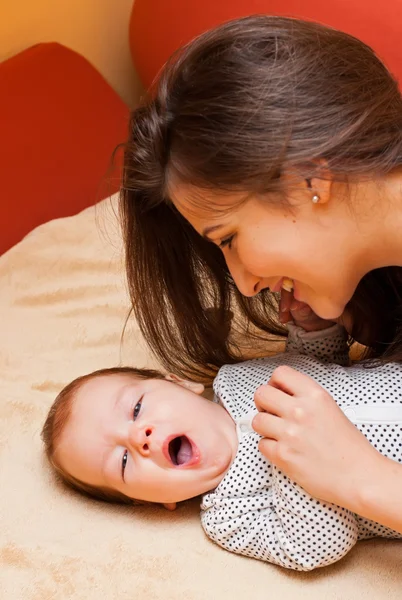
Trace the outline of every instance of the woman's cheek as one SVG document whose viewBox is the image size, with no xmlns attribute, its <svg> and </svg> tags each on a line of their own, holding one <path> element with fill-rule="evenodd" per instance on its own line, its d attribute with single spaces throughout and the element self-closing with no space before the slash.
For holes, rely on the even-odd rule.
<svg viewBox="0 0 402 600">
<path fill-rule="evenodd" d="M 262 277 L 268 277 L 274 275 L 280 275 L 280 272 L 276 273 L 276 264 L 277 262 L 274 249 L 267 242 L 260 238 L 253 238 L 249 241 L 245 240 L 238 246 L 237 252 L 238 258 L 246 270 L 255 275 Z"/>
</svg>

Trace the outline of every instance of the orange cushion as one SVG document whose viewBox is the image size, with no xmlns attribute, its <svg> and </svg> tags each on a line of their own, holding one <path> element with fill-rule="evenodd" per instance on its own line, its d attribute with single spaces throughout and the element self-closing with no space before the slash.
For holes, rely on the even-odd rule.
<svg viewBox="0 0 402 600">
<path fill-rule="evenodd" d="M 331 0 L 326 2 L 321 0 L 236 0 L 135 0 L 130 23 L 130 42 L 133 59 L 143 83 L 148 87 L 165 61 L 173 51 L 196 35 L 218 24 L 233 18 L 259 13 L 267 13 L 315 20 L 342 30 L 358 37 L 374 48 L 398 79 L 402 82 L 402 37 L 401 33 L 402 13 L 401 0 L 388 0 L 381 2 L 374 0 Z"/>
<path fill-rule="evenodd" d="M 1 123 L 0 165 L 1 221 L 0 254 L 19 240 L 34 227 L 50 219 L 73 214 L 117 190 L 119 183 L 116 171 L 111 181 L 105 179 L 113 150 L 117 144 L 125 140 L 128 120 L 128 108 L 93 67 L 80 55 L 56 43 L 37 45 L 0 64 L 0 105 Z"/>
</svg>

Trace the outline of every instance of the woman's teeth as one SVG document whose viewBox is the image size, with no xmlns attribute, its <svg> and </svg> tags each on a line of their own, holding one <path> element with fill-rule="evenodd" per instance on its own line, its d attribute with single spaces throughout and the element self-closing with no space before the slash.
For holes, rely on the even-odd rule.
<svg viewBox="0 0 402 600">
<path fill-rule="evenodd" d="M 289 292 L 293 291 L 294 285 L 293 280 L 289 278 L 285 277 L 282 282 L 282 289 L 283 289 Z"/>
</svg>

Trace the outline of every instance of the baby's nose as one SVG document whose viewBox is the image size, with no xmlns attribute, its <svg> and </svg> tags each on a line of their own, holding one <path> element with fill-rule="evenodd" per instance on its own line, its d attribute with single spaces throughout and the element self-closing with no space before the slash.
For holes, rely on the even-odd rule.
<svg viewBox="0 0 402 600">
<path fill-rule="evenodd" d="M 150 448 L 152 437 L 152 427 L 148 426 L 143 426 L 139 427 L 134 423 L 132 423 L 130 428 L 129 435 L 129 441 L 132 446 L 139 452 L 144 456 L 148 456 L 150 453 Z"/>
</svg>

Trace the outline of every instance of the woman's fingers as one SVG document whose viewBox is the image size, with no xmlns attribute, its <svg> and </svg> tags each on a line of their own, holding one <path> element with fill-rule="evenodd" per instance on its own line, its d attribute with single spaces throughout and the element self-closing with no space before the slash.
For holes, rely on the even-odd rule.
<svg viewBox="0 0 402 600">
<path fill-rule="evenodd" d="M 282 365 L 274 370 L 268 384 L 270 386 L 278 389 L 290 396 L 305 396 L 322 391 L 322 387 L 318 384 L 310 377 L 286 365 Z"/>
<path fill-rule="evenodd" d="M 254 430 L 262 436 L 269 439 L 274 440 L 279 440 L 283 435 L 283 430 L 284 423 L 283 419 L 271 414 L 263 412 L 259 412 L 253 419 L 252 424 Z"/>
<path fill-rule="evenodd" d="M 267 460 L 274 464 L 278 464 L 278 459 L 277 454 L 278 444 L 276 440 L 267 438 L 262 438 L 259 442 L 259 447 L 258 445 L 260 451 Z"/>
<path fill-rule="evenodd" d="M 254 398 L 255 404 L 259 412 L 268 412 L 273 415 L 280 416 L 284 416 L 286 409 L 287 394 L 281 390 L 272 386 L 266 384 L 261 386 L 256 390 Z"/>
<path fill-rule="evenodd" d="M 308 376 L 285 365 L 283 365 L 275 369 L 268 383 L 259 387 L 255 393 L 254 399 L 257 409 L 261 412 L 268 412 L 274 415 L 282 417 L 288 417 L 295 404 L 293 397 L 297 397 L 300 404 L 300 399 L 305 396 L 312 396 L 322 391 L 321 386 Z"/>
</svg>

